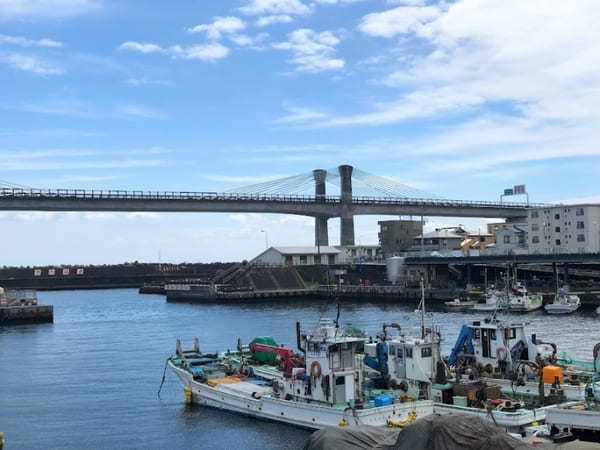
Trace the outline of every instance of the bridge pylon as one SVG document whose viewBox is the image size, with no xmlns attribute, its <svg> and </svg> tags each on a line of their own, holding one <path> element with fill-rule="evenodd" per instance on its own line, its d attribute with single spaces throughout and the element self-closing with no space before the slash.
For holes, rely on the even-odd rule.
<svg viewBox="0 0 600 450">
<path fill-rule="evenodd" d="M 338 168 L 340 176 L 341 194 L 341 211 L 340 244 L 343 246 L 351 246 L 355 245 L 353 211 L 352 198 L 352 179 L 353 167 L 349 165 L 340 165 Z"/>
<path fill-rule="evenodd" d="M 315 246 L 328 246 L 328 217 L 320 215 L 315 217 Z M 327 171 L 323 169 L 313 169 L 313 175 L 315 182 L 315 200 L 318 202 L 324 202 L 326 195 L 326 187 L 325 180 L 326 182 Z"/>
</svg>

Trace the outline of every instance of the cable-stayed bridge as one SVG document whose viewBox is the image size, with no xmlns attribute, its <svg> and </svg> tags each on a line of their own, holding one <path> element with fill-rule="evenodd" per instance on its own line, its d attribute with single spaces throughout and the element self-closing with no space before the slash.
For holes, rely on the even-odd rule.
<svg viewBox="0 0 600 450">
<path fill-rule="evenodd" d="M 11 211 L 115 211 L 138 212 L 226 212 L 291 214 L 315 217 L 315 245 L 329 245 L 327 220 L 339 217 L 341 221 L 341 245 L 354 245 L 354 215 L 400 215 L 499 218 L 515 221 L 527 217 L 527 210 L 536 204 L 457 200 L 443 199 L 386 178 L 367 173 L 348 165 L 342 165 L 334 170 L 317 169 L 309 173 L 269 181 L 231 190 L 223 193 L 211 192 L 193 192 L 57 189 L 34 189 L 12 186 L 0 188 L 0 210 Z"/>
</svg>

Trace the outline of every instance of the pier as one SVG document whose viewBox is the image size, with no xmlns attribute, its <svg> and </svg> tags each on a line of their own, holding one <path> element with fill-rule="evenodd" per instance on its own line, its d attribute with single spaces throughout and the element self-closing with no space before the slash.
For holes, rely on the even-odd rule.
<svg viewBox="0 0 600 450">
<path fill-rule="evenodd" d="M 53 305 L 30 305 L 28 306 L 12 306 L 0 307 L 0 326 L 5 325 L 14 325 L 36 323 L 53 323 Z"/>
</svg>

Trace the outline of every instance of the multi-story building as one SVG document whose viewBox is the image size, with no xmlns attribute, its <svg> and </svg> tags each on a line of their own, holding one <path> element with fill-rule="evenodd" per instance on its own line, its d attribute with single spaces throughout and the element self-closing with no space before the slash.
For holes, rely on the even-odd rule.
<svg viewBox="0 0 600 450">
<path fill-rule="evenodd" d="M 494 253 L 497 255 L 507 255 L 524 254 L 528 253 L 528 226 L 521 224 L 506 224 L 497 232 L 496 237 L 495 249 Z"/>
<path fill-rule="evenodd" d="M 419 220 L 387 220 L 378 222 L 380 227 L 379 240 L 381 251 L 385 257 L 389 257 L 401 254 L 409 250 L 413 243 L 413 239 L 422 233 L 422 222 Z"/>
<path fill-rule="evenodd" d="M 600 204 L 581 204 L 579 205 L 564 205 L 531 209 L 528 214 L 529 242 L 529 254 L 600 253 Z"/>
</svg>

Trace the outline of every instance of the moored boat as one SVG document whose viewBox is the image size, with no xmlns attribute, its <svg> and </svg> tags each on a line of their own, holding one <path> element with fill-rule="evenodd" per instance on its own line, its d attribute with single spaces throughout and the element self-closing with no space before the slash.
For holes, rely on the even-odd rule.
<svg viewBox="0 0 600 450">
<path fill-rule="evenodd" d="M 533 294 L 528 291 L 524 284 L 517 282 L 513 286 L 508 295 L 508 310 L 516 312 L 530 312 L 542 308 L 543 304 L 543 300 L 541 295 Z"/>
<path fill-rule="evenodd" d="M 544 309 L 551 314 L 567 314 L 572 313 L 578 310 L 581 304 L 581 301 L 578 295 L 569 294 L 566 289 L 560 289 L 556 294 L 553 302 L 549 304 L 545 305 Z"/>
<path fill-rule="evenodd" d="M 366 391 L 363 387 L 363 353 L 365 338 L 344 335 L 336 325 L 322 321 L 319 327 L 311 333 L 301 333 L 299 323 L 297 329 L 299 349 L 303 355 L 296 355 L 291 349 L 262 343 L 254 343 L 249 346 L 249 355 L 243 351 L 222 353 L 217 355 L 204 355 L 197 344 L 193 350 L 184 351 L 178 344 L 175 355 L 168 360 L 168 365 L 184 386 L 190 402 L 241 413 L 264 419 L 279 421 L 314 429 L 330 426 L 369 425 L 402 425 L 433 413 L 433 402 L 429 400 L 407 400 L 373 391 Z M 272 356 L 272 363 L 279 362 L 280 367 L 269 363 L 265 356 Z"/>
</svg>

